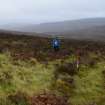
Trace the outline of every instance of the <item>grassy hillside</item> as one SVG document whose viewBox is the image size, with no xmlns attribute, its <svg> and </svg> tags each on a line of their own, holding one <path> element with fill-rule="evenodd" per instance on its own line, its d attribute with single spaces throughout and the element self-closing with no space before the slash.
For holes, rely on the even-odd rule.
<svg viewBox="0 0 105 105">
<path fill-rule="evenodd" d="M 105 88 L 105 58 L 104 54 L 105 54 L 104 48 L 105 43 L 103 42 L 82 41 L 74 40 L 62 40 L 62 44 L 61 48 L 59 52 L 54 52 L 50 45 L 50 43 L 51 39 L 45 38 L 32 37 L 24 36 L 13 36 L 3 35 L 5 36 L 0 36 L 0 43 L 1 41 L 0 48 L 0 101 L 0 105 L 46 105 L 46 103 L 53 105 L 105 105 L 105 92 L 104 94 Z M 81 56 L 79 69 L 77 69 L 75 63 L 76 59 L 76 55 L 75 53 L 77 48 L 81 49 Z"/>
</svg>

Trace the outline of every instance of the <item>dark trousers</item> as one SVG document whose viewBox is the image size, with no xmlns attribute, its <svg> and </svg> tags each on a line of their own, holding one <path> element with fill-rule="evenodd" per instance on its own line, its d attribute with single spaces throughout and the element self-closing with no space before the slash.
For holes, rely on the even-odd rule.
<svg viewBox="0 0 105 105">
<path fill-rule="evenodd" d="M 59 51 L 59 46 L 55 46 L 54 49 L 54 51 Z"/>
</svg>

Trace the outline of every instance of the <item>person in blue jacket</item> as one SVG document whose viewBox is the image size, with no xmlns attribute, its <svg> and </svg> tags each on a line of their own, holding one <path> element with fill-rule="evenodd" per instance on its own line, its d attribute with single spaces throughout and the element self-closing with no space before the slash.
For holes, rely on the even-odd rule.
<svg viewBox="0 0 105 105">
<path fill-rule="evenodd" d="M 52 42 L 52 46 L 55 51 L 58 51 L 60 47 L 60 40 L 58 38 L 54 38 Z"/>
</svg>

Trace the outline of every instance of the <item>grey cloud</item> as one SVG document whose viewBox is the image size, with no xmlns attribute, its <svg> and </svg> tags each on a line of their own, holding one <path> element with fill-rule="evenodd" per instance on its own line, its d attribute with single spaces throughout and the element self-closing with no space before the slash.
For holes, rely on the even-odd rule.
<svg viewBox="0 0 105 105">
<path fill-rule="evenodd" d="M 105 1 L 103 0 L 0 0 L 0 22 L 1 24 L 12 23 L 20 22 L 21 23 L 39 23 L 44 22 L 57 21 L 66 20 L 75 19 L 91 17 L 105 17 L 105 12 L 104 14 L 105 8 Z"/>
</svg>

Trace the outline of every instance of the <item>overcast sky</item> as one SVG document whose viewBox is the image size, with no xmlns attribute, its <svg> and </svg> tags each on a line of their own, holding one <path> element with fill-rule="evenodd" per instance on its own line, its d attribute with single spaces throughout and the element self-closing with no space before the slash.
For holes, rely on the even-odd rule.
<svg viewBox="0 0 105 105">
<path fill-rule="evenodd" d="M 0 24 L 15 23 L 34 23 L 32 24 L 47 22 L 59 21 L 66 20 L 78 19 L 82 18 L 95 17 L 105 17 L 105 0 L 0 0 Z"/>
</svg>

